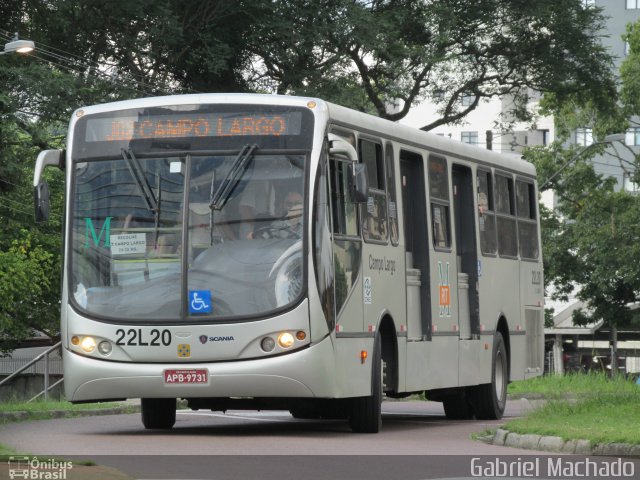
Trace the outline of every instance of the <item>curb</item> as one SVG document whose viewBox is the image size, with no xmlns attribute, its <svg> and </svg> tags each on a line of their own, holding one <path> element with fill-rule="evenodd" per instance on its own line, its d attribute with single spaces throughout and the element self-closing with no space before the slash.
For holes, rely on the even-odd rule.
<svg viewBox="0 0 640 480">
<path fill-rule="evenodd" d="M 41 411 L 36 412 L 24 411 L 0 412 L 0 422 L 10 422 L 32 420 L 40 420 L 39 414 L 46 415 L 46 419 L 70 418 L 77 417 L 94 416 L 124 414 L 140 413 L 140 405 L 127 405 L 121 407 L 98 409 L 74 410 L 63 410 Z"/>
<path fill-rule="evenodd" d="M 560 437 L 556 436 L 543 436 L 535 434 L 519 434 L 502 429 L 497 429 L 494 435 L 483 438 L 482 440 L 494 445 L 518 448 L 523 449 L 543 451 L 564 454 L 572 454 L 602 456 L 621 456 L 640 457 L 640 445 L 636 444 L 620 443 L 603 443 L 593 444 L 588 440 L 564 440 Z"/>
</svg>

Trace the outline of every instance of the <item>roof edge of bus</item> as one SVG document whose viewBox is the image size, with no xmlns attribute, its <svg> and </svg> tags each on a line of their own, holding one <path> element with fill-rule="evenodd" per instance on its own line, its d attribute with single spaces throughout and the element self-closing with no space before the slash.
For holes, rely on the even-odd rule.
<svg viewBox="0 0 640 480">
<path fill-rule="evenodd" d="M 499 169 L 501 165 L 505 168 L 513 167 L 525 174 L 536 175 L 536 170 L 533 164 L 523 159 L 520 154 L 488 150 L 430 132 L 396 122 L 391 121 L 372 115 L 354 110 L 329 102 L 325 102 L 329 111 L 331 118 L 340 120 L 345 123 L 362 126 L 368 124 L 371 130 L 384 131 L 387 138 L 405 138 L 411 135 L 417 135 L 415 144 L 421 144 L 424 149 L 433 149 L 445 152 L 455 152 L 457 156 L 465 157 L 484 161 Z"/>
<path fill-rule="evenodd" d="M 311 101 L 321 104 L 328 103 L 318 98 L 273 94 L 249 93 L 193 93 L 191 94 L 178 94 L 174 95 L 146 97 L 115 101 L 79 107 L 76 112 L 81 110 L 88 114 L 99 113 L 115 110 L 130 108 L 160 106 L 181 105 L 190 102 L 195 104 L 216 102 L 217 103 L 248 103 L 268 105 L 274 103 L 274 99 L 278 104 L 301 105 L 305 105 Z"/>
<path fill-rule="evenodd" d="M 443 151 L 454 151 L 465 157 L 480 159 L 484 160 L 499 167 L 502 162 L 512 163 L 520 170 L 530 170 L 525 172 L 535 176 L 535 167 L 531 163 L 524 160 L 518 155 L 487 150 L 425 131 L 332 103 L 316 97 L 309 97 L 273 94 L 247 93 L 194 93 L 140 98 L 110 102 L 77 108 L 72 118 L 77 118 L 76 112 L 82 111 L 86 114 L 102 113 L 121 109 L 145 107 L 179 105 L 190 102 L 194 104 L 205 103 L 247 103 L 269 105 L 275 103 L 294 106 L 307 106 L 313 101 L 318 109 L 327 111 L 331 117 L 338 117 L 345 122 L 360 126 L 365 126 L 369 125 L 371 130 L 384 131 L 388 137 L 405 138 L 411 135 L 418 135 L 416 143 L 420 143 L 425 147 L 433 148 Z"/>
</svg>

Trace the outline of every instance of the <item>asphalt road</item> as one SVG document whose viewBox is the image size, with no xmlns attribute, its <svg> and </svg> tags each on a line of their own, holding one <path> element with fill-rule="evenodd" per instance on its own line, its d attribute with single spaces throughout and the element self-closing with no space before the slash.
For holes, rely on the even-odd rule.
<svg viewBox="0 0 640 480">
<path fill-rule="evenodd" d="M 383 407 L 383 431 L 374 435 L 352 433 L 345 421 L 294 420 L 287 412 L 229 412 L 225 414 L 206 411 L 179 411 L 174 429 L 170 431 L 148 431 L 143 428 L 138 414 L 74 418 L 0 425 L 0 442 L 18 451 L 39 455 L 58 455 L 67 458 L 90 458 L 98 463 L 115 467 L 134 478 L 176 478 L 183 479 L 202 478 L 231 479 L 243 478 L 280 479 L 291 477 L 309 479 L 376 478 L 408 479 L 456 477 L 469 477 L 471 456 L 502 457 L 512 455 L 516 458 L 533 455 L 537 452 L 493 446 L 469 439 L 471 434 L 499 425 L 503 421 L 447 421 L 440 403 L 410 401 L 406 402 L 384 402 Z M 525 400 L 508 402 L 505 418 L 518 416 L 528 407 Z"/>
</svg>

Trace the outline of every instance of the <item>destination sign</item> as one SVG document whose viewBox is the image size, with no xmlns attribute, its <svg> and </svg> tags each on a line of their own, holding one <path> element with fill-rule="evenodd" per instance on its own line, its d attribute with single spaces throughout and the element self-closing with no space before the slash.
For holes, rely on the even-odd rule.
<svg viewBox="0 0 640 480">
<path fill-rule="evenodd" d="M 234 112 L 232 113 L 217 113 L 187 114 L 181 113 L 162 115 L 129 116 L 89 119 L 87 123 L 85 138 L 85 142 L 124 142 L 140 139 L 159 139 L 213 137 L 270 136 L 300 135 L 302 116 L 301 112 L 286 112 L 279 114 L 271 114 Z"/>
</svg>

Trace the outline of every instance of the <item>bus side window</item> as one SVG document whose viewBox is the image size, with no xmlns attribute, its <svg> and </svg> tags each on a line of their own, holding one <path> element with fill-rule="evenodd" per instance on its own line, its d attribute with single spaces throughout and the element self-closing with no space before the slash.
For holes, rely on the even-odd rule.
<svg viewBox="0 0 640 480">
<path fill-rule="evenodd" d="M 357 210 L 356 205 L 352 201 L 349 194 L 350 162 L 332 159 L 330 163 L 331 189 L 332 201 L 333 233 L 341 235 L 358 236 Z"/>
<path fill-rule="evenodd" d="M 517 229 L 515 214 L 515 209 L 513 180 L 510 175 L 504 174 L 496 174 L 495 177 L 497 222 L 498 240 L 498 251 L 500 256 L 516 258 L 518 254 Z"/>
<path fill-rule="evenodd" d="M 333 254 L 335 281 L 335 313 L 339 313 L 349 297 L 349 293 L 354 287 L 360 269 L 361 255 L 361 241 L 358 229 L 357 204 L 353 203 L 349 192 L 351 173 L 351 162 L 332 159 L 330 162 L 331 192 L 333 224 Z"/>
<path fill-rule="evenodd" d="M 450 209 L 450 203 L 448 179 L 448 172 L 446 159 L 431 155 L 428 160 L 429 182 L 429 193 L 431 201 L 431 218 L 434 248 L 451 248 Z"/>
<path fill-rule="evenodd" d="M 369 183 L 369 195 L 365 211 L 363 208 L 362 219 L 362 228 L 364 240 L 368 242 L 379 243 L 387 243 L 388 232 L 387 223 L 387 198 L 385 188 L 385 181 L 384 162 L 382 152 L 382 145 L 372 141 L 360 139 L 358 152 L 361 162 L 367 166 L 367 170 Z"/>
<path fill-rule="evenodd" d="M 537 260 L 539 256 L 537 223 L 536 220 L 535 192 L 533 183 L 517 180 L 516 183 L 516 202 L 518 221 L 518 237 L 521 257 L 526 259 Z"/>
<path fill-rule="evenodd" d="M 399 230 L 397 206 L 396 195 L 395 172 L 395 163 L 393 147 L 391 143 L 387 142 L 385 149 L 385 164 L 386 178 L 388 197 L 388 216 L 391 242 L 393 246 L 397 246 L 399 242 Z"/>
<path fill-rule="evenodd" d="M 481 250 L 484 255 L 495 255 L 497 251 L 496 234 L 496 224 L 493 185 L 493 178 L 490 171 L 478 169 L 477 173 L 478 205 L 478 218 Z"/>
</svg>

